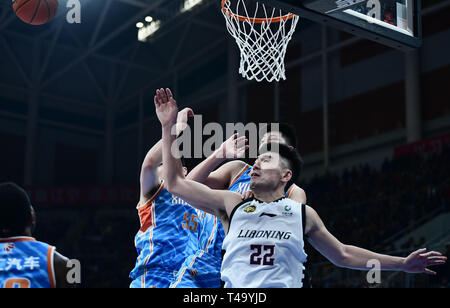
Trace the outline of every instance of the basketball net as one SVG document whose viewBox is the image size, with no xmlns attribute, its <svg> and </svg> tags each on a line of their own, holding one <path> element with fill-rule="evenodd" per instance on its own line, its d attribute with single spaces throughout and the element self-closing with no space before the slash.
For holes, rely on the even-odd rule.
<svg viewBox="0 0 450 308">
<path fill-rule="evenodd" d="M 226 20 L 227 30 L 235 39 L 241 54 L 239 73 L 245 78 L 249 80 L 255 80 L 259 82 L 265 80 L 269 82 L 273 81 L 286 80 L 284 60 L 288 44 L 292 37 L 299 19 L 297 15 L 291 14 L 283 15 L 280 9 L 272 8 L 268 8 L 263 4 L 256 2 L 254 11 L 250 13 L 245 4 L 244 0 L 237 0 L 237 4 L 234 12 L 231 8 L 231 0 L 222 0 L 222 13 Z"/>
</svg>

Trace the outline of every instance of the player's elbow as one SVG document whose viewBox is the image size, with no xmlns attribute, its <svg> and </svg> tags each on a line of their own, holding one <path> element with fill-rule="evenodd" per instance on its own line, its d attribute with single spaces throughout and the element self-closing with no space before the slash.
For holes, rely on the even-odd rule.
<svg viewBox="0 0 450 308">
<path fill-rule="evenodd" d="M 182 184 L 180 180 L 177 176 L 168 176 L 170 177 L 165 177 L 164 181 L 164 185 L 167 191 L 168 190 L 170 193 L 174 194 L 178 194 L 181 190 L 181 184 Z"/>
<path fill-rule="evenodd" d="M 348 252 L 347 246 L 348 245 L 340 244 L 338 248 L 332 261 L 334 265 L 335 265 L 338 267 L 346 267 L 348 266 L 348 262 L 350 258 L 350 256 Z"/>
<path fill-rule="evenodd" d="M 161 161 L 159 159 L 159 161 L 153 157 L 149 156 L 147 156 L 142 164 L 141 169 L 142 171 L 150 169 L 155 169 L 160 165 Z"/>
</svg>

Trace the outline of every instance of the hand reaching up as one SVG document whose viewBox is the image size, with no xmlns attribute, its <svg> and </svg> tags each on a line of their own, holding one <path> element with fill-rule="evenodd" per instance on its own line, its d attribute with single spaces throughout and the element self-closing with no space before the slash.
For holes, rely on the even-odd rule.
<svg viewBox="0 0 450 308">
<path fill-rule="evenodd" d="M 159 120 L 162 126 L 167 126 L 171 127 L 177 123 L 178 109 L 177 104 L 170 89 L 160 89 L 156 90 L 156 94 L 154 98 L 154 101 L 156 109 L 156 113 Z"/>
<path fill-rule="evenodd" d="M 222 144 L 219 150 L 219 155 L 223 155 L 219 158 L 223 158 L 232 159 L 241 158 L 245 156 L 245 152 L 248 148 L 248 145 L 246 145 L 247 140 L 245 136 L 239 137 L 238 133 L 235 133 L 228 139 Z"/>
</svg>

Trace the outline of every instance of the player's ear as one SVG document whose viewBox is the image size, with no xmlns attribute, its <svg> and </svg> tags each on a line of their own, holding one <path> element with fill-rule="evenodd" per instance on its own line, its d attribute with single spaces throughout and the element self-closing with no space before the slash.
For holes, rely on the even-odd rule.
<svg viewBox="0 0 450 308">
<path fill-rule="evenodd" d="M 289 169 L 283 169 L 282 178 L 281 177 L 282 182 L 287 183 L 292 179 L 292 171 Z"/>
<path fill-rule="evenodd" d="M 183 167 L 183 172 L 184 176 L 187 176 L 188 170 L 186 167 Z"/>
</svg>

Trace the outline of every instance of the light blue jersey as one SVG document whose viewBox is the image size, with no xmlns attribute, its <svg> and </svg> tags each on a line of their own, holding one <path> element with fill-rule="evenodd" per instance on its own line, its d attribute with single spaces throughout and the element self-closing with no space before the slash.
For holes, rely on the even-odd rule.
<svg viewBox="0 0 450 308">
<path fill-rule="evenodd" d="M 232 181 L 228 190 L 241 194 L 250 190 L 250 182 L 251 178 L 249 173 L 251 172 L 252 168 L 252 166 L 248 165 L 246 165 L 238 174 Z"/>
<path fill-rule="evenodd" d="M 9 238 L 0 238 L 0 288 L 52 288 L 56 287 L 55 280 L 54 264 L 53 261 L 55 248 L 45 243 L 39 242 L 30 237 L 13 237 Z"/>
<path fill-rule="evenodd" d="M 221 262 L 222 258 L 221 255 L 222 243 L 225 237 L 225 233 L 222 224 L 218 218 L 211 214 L 199 211 L 200 221 L 200 232 L 198 240 L 199 248 L 194 254 L 187 257 L 177 275 L 175 281 L 171 284 L 170 288 L 219 288 L 221 285 L 220 274 Z"/>
<path fill-rule="evenodd" d="M 220 272 L 222 259 L 222 244 L 225 237 L 225 232 L 222 224 L 216 216 L 206 213 L 201 214 L 201 230 L 199 240 L 200 248 L 195 254 L 188 257 L 183 264 L 182 269 L 178 272 L 176 281 L 170 286 L 173 288 L 221 288 Z M 235 176 L 228 190 L 242 193 L 250 189 L 250 177 L 247 173 L 252 169 L 248 164 Z"/>
<path fill-rule="evenodd" d="M 177 272 L 187 257 L 195 253 L 198 249 L 198 241 L 200 229 L 200 221 L 199 212 L 184 201 L 170 193 L 161 185 L 153 197 L 144 204 L 138 206 L 138 210 L 141 227 L 135 238 L 135 246 L 137 250 L 138 256 L 135 267 L 130 274 L 130 277 L 133 281 L 129 287 L 149 288 L 153 287 L 162 288 L 168 288 L 173 281 Z"/>
</svg>

